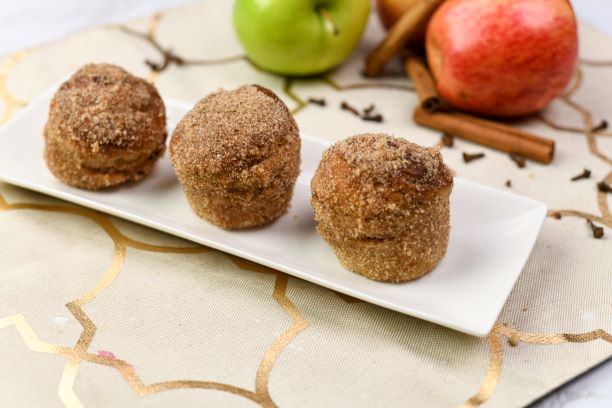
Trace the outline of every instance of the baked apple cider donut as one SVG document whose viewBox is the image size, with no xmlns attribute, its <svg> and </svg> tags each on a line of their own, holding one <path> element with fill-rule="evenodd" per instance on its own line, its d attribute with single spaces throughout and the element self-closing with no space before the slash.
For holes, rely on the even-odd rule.
<svg viewBox="0 0 612 408">
<path fill-rule="evenodd" d="M 55 177 L 70 186 L 90 190 L 96 190 L 142 179 L 151 172 L 156 161 L 163 155 L 167 133 L 165 107 L 154 86 L 117 66 L 108 64 L 87 64 L 74 73 L 57 91 L 51 101 L 48 120 L 44 130 L 45 145 L 44 156 L 48 167 Z"/>
<path fill-rule="evenodd" d="M 432 270 L 446 254 L 450 228 L 449 198 L 453 184 L 451 172 L 444 164 L 438 149 L 422 147 L 402 139 L 383 134 L 361 134 L 338 142 L 325 151 L 311 184 L 312 194 L 312 204 L 319 234 L 332 247 L 342 264 L 348 269 L 372 279 L 381 281 L 402 282 L 418 278 Z"/>
<path fill-rule="evenodd" d="M 199 216 L 220 227 L 227 229 L 241 229 L 265 225 L 274 221 L 288 210 L 300 165 L 300 139 L 297 124 L 285 104 L 272 91 L 257 85 L 247 85 L 231 91 L 220 90 L 207 96 L 197 103 L 182 119 L 174 131 L 170 143 L 170 159 L 191 207 Z"/>
</svg>

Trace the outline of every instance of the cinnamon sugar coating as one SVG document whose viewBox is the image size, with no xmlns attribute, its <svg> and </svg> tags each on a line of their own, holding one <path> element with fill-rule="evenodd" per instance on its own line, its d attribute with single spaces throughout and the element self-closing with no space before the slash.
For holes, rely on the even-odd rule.
<svg viewBox="0 0 612 408">
<path fill-rule="evenodd" d="M 61 181 L 75 187 L 92 190 L 114 186 L 129 181 L 139 180 L 149 174 L 157 160 L 165 152 L 166 126 L 165 107 L 154 86 L 116 66 L 108 64 L 87 64 L 74 73 L 58 90 L 51 101 L 48 120 L 44 130 L 45 144 L 44 156 L 50 170 Z"/>
<path fill-rule="evenodd" d="M 277 219 L 288 209 L 299 170 L 300 160 L 300 141 L 298 127 L 287 107 L 272 91 L 257 85 L 247 85 L 231 91 L 220 90 L 210 94 L 197 103 L 192 110 L 185 115 L 174 130 L 170 144 L 170 159 L 191 206 L 198 215 L 216 225 L 228 229 L 240 229 L 264 225 Z"/>
<path fill-rule="evenodd" d="M 318 224 L 317 229 L 321 236 L 330 244 L 345 267 L 372 279 L 399 282 L 417 278 L 433 269 L 445 254 L 450 230 L 449 197 L 453 183 L 452 175 L 443 162 L 438 150 L 433 148 L 425 148 L 402 139 L 382 134 L 364 134 L 351 137 L 335 144 L 325 152 L 312 181 L 312 204 Z"/>
</svg>

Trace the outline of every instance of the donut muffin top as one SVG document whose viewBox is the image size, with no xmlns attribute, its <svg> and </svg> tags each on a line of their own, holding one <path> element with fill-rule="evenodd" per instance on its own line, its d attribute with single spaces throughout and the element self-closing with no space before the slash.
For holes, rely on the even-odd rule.
<svg viewBox="0 0 612 408">
<path fill-rule="evenodd" d="M 356 238 L 390 238 L 402 233 L 409 225 L 429 224 L 433 209 L 447 201 L 453 182 L 452 174 L 444 164 L 438 149 L 423 147 L 403 139 L 384 134 L 361 134 L 342 140 L 326 150 L 312 181 L 312 204 L 315 210 L 315 218 L 342 234 Z"/>
<path fill-rule="evenodd" d="M 274 166 L 267 161 L 277 162 L 286 160 L 287 155 L 294 156 L 294 150 L 299 151 L 299 134 L 296 122 L 284 103 L 272 91 L 257 85 L 246 85 L 234 90 L 219 90 L 210 94 L 198 102 L 191 111 L 184 116 L 174 131 L 170 145 L 170 155 L 174 168 L 182 182 L 195 186 L 205 180 L 215 179 L 220 182 L 242 181 L 246 183 L 254 177 L 272 171 Z"/>
<path fill-rule="evenodd" d="M 87 64 L 77 71 L 61 86 L 52 99 L 47 127 L 52 137 L 57 137 L 75 142 L 83 149 L 95 152 L 106 149 L 115 150 L 157 146 L 164 143 L 167 134 L 164 104 L 154 86 L 142 79 L 134 76 L 118 66 L 107 64 Z"/>
<path fill-rule="evenodd" d="M 425 147 L 415 144 L 403 139 L 384 134 L 362 134 L 350 137 L 337 143 L 325 152 L 323 160 L 335 160 L 343 161 L 348 168 L 352 170 L 352 178 L 362 180 L 366 186 L 371 183 L 386 186 L 392 186 L 398 183 L 410 185 L 419 190 L 429 189 L 448 184 L 452 181 L 449 173 L 443 163 L 438 149 Z"/>
</svg>

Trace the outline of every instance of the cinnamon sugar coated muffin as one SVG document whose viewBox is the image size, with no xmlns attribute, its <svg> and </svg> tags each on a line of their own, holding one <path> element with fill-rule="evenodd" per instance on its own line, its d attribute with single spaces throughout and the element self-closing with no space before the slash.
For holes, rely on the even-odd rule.
<svg viewBox="0 0 612 408">
<path fill-rule="evenodd" d="M 402 139 L 383 134 L 361 134 L 338 142 L 325 151 L 311 184 L 312 192 L 312 202 L 319 235 L 330 244 L 341 262 L 347 269 L 375 280 L 397 282 L 407 281 L 420 277 L 433 269 L 446 253 L 450 228 L 449 198 L 454 180 L 449 170 L 444 164 L 438 149 L 422 147 Z"/>
<path fill-rule="evenodd" d="M 116 66 L 108 64 L 87 64 L 74 73 L 57 91 L 51 101 L 48 120 L 44 130 L 45 146 L 44 156 L 49 169 L 62 182 L 81 189 L 95 190 L 141 179 L 150 173 L 155 163 L 165 150 L 166 126 L 165 107 L 154 86 Z"/>
<path fill-rule="evenodd" d="M 257 85 L 247 85 L 231 91 L 220 90 L 210 94 L 197 103 L 180 121 L 173 133 L 170 144 L 170 159 L 191 207 L 199 216 L 220 227 L 227 229 L 240 229 L 264 225 L 277 219 L 288 209 L 299 170 L 300 160 L 300 139 L 297 125 L 287 107 L 272 91 Z"/>
</svg>

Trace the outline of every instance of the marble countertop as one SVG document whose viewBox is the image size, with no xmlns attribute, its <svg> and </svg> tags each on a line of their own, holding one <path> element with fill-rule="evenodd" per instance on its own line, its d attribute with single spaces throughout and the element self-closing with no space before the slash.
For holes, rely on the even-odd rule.
<svg viewBox="0 0 612 408">
<path fill-rule="evenodd" d="M 60 0 L 52 2 L 41 0 L 21 0 L 17 2 L 5 2 L 0 17 L 0 56 L 4 56 L 22 48 L 50 41 L 75 31 L 94 25 L 131 19 L 150 14 L 158 10 L 183 4 L 191 0 Z M 532 405 L 533 408 L 547 408 L 564 407 L 568 408 L 607 407 L 612 406 L 612 359 L 580 377 Z M 573 4 L 579 17 L 612 36 L 612 27 L 609 23 L 612 18 L 612 0 L 572 0 Z"/>
</svg>

